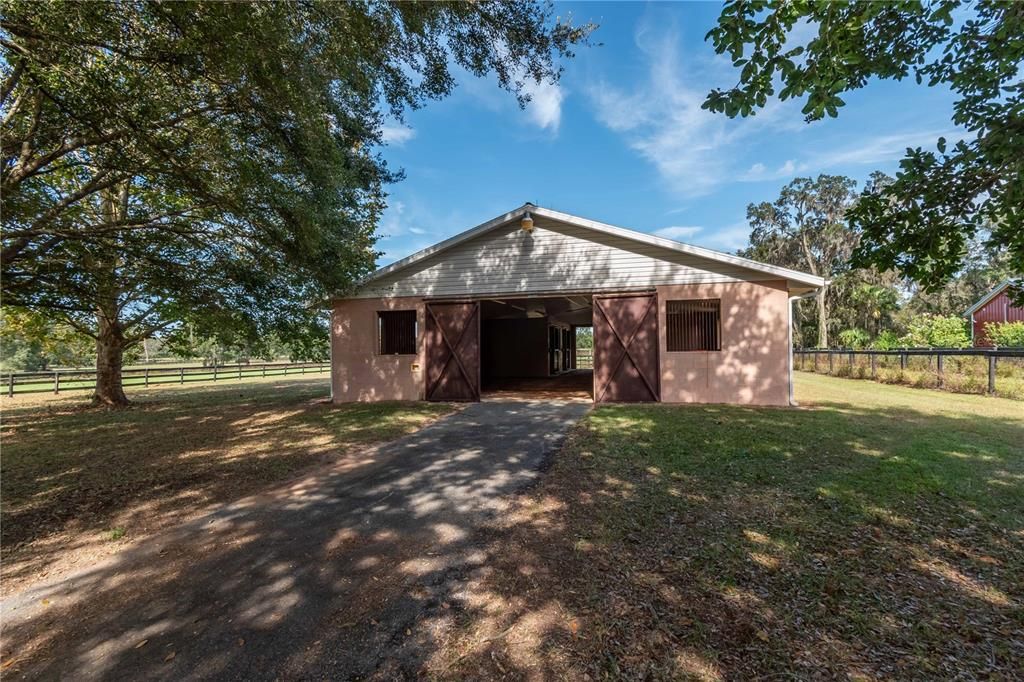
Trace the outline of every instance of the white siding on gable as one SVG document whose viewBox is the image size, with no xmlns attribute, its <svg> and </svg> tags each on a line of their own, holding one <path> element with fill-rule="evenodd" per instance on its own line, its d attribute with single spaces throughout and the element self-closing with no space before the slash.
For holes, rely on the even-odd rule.
<svg viewBox="0 0 1024 682">
<path fill-rule="evenodd" d="M 753 281 L 769 279 L 764 273 L 606 234 L 537 216 L 532 234 L 521 230 L 518 219 L 367 284 L 354 295 L 359 298 L 402 296 L 450 297 L 561 291 L 611 291 L 671 284 Z"/>
</svg>

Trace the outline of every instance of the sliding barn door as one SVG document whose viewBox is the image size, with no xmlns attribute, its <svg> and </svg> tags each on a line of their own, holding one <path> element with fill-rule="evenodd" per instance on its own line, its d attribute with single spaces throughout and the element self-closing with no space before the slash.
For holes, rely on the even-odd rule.
<svg viewBox="0 0 1024 682">
<path fill-rule="evenodd" d="M 593 317 L 595 402 L 657 402 L 660 398 L 660 383 L 657 301 L 655 294 L 640 294 L 627 296 L 594 297 Z"/>
<path fill-rule="evenodd" d="M 459 302 L 455 303 L 427 303 L 426 308 L 425 341 L 426 387 L 426 399 L 437 401 L 476 401 L 480 399 L 480 311 L 478 302 Z"/>
</svg>

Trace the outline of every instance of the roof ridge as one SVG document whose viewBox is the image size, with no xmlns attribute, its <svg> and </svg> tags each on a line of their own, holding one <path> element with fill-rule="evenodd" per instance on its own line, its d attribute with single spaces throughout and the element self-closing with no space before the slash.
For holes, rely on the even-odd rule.
<svg viewBox="0 0 1024 682">
<path fill-rule="evenodd" d="M 379 278 L 399 271 L 431 256 L 435 255 L 506 224 L 520 217 L 528 211 L 535 215 L 583 228 L 614 235 L 627 239 L 693 255 L 710 260 L 732 264 L 758 272 L 763 272 L 817 287 L 823 286 L 826 282 L 824 278 L 788 268 L 768 264 L 742 257 L 638 231 L 609 224 L 543 207 L 527 202 L 521 206 L 491 219 L 378 269 L 356 284 L 357 289 Z"/>
</svg>

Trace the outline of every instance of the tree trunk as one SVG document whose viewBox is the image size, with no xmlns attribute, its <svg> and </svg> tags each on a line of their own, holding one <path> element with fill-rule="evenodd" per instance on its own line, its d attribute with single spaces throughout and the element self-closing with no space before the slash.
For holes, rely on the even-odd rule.
<svg viewBox="0 0 1024 682">
<path fill-rule="evenodd" d="M 827 318 L 827 308 L 826 301 L 827 287 L 822 287 L 817 294 L 818 320 L 818 348 L 828 348 Z"/>
<path fill-rule="evenodd" d="M 129 403 L 124 391 L 122 381 L 122 367 L 124 350 L 126 345 L 123 332 L 118 322 L 111 323 L 104 314 L 98 313 L 97 318 L 98 332 L 96 342 L 97 357 L 96 366 L 96 385 L 93 400 L 93 404 L 114 407 L 126 407 Z"/>
</svg>

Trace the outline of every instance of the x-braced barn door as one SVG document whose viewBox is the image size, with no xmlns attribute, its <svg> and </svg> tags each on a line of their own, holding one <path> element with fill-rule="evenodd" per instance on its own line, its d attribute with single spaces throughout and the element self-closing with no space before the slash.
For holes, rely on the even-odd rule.
<svg viewBox="0 0 1024 682">
<path fill-rule="evenodd" d="M 594 374 L 596 402 L 651 402 L 660 400 L 659 352 L 656 296 L 652 293 L 623 296 L 593 297 Z"/>
<path fill-rule="evenodd" d="M 426 345 L 426 400 L 445 401 L 476 401 L 480 399 L 480 311 L 478 302 L 454 302 L 450 303 L 427 303 L 426 308 L 425 341 Z"/>
</svg>

